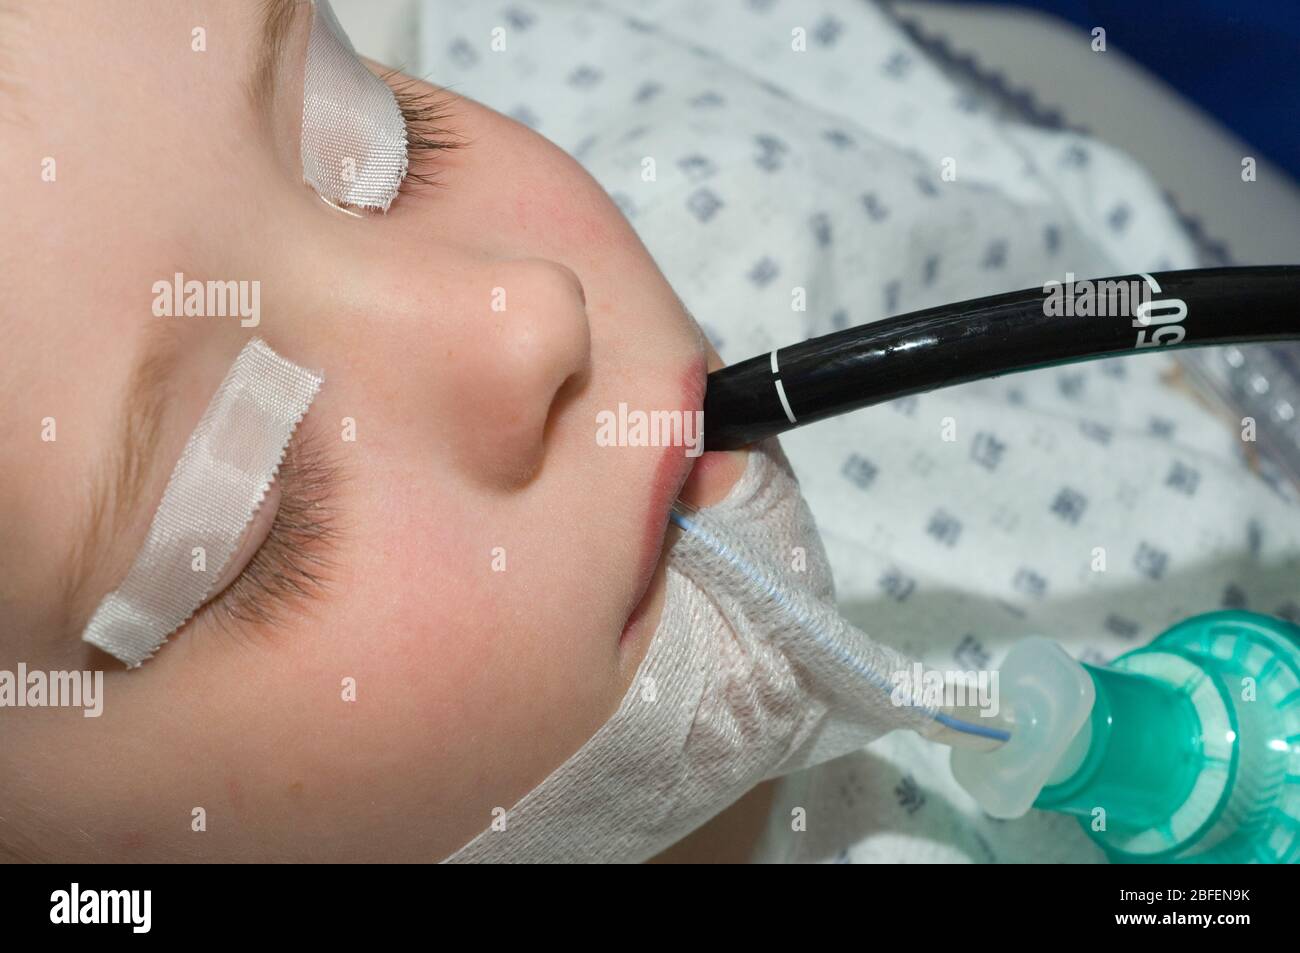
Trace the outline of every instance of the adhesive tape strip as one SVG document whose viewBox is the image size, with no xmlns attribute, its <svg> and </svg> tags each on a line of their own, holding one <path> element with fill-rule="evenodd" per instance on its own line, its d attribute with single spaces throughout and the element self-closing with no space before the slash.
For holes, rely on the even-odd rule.
<svg viewBox="0 0 1300 953">
<path fill-rule="evenodd" d="M 406 124 L 392 89 L 361 62 L 327 1 L 316 0 L 309 40 L 304 79 L 304 100 L 301 129 L 301 154 L 304 180 L 329 202 L 386 211 L 396 196 L 409 166 Z"/>
<path fill-rule="evenodd" d="M 138 667 L 202 606 L 227 565 L 277 473 L 290 439 L 317 394 L 323 378 L 282 358 L 260 339 L 254 339 L 241 350 L 189 439 L 167 485 L 145 541 L 122 585 L 100 602 L 81 638 L 115 656 L 129 667 Z"/>
</svg>

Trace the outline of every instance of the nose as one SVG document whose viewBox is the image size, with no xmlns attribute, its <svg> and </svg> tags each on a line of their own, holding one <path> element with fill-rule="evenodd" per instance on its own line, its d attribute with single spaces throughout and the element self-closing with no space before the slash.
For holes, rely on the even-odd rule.
<svg viewBox="0 0 1300 953">
<path fill-rule="evenodd" d="M 481 249 L 417 241 L 399 242 L 332 223 L 334 227 L 318 231 L 308 252 L 292 259 L 294 269 L 284 281 L 274 282 L 263 303 L 270 335 L 278 328 L 303 340 L 305 362 L 314 359 L 327 370 L 354 368 L 358 373 L 336 375 L 335 392 L 342 394 L 353 386 L 375 401 L 372 411 L 387 418 L 382 430 L 391 441 L 403 434 L 420 442 L 469 482 L 487 488 L 514 489 L 532 480 L 545 460 L 548 432 L 564 407 L 582 390 L 591 369 L 591 339 L 582 284 L 574 270 L 550 258 L 485 255 Z M 321 260 L 335 265 L 321 270 Z"/>
<path fill-rule="evenodd" d="M 567 267 L 551 260 L 531 258 L 494 263 L 485 269 L 481 314 L 466 318 L 473 332 L 460 350 L 462 360 L 445 370 L 459 391 L 451 409 L 457 463 L 471 479 L 491 486 L 508 487 L 525 484 L 536 474 L 546 456 L 548 423 L 585 384 L 590 364 L 591 344 L 583 287 L 577 275 Z"/>
</svg>

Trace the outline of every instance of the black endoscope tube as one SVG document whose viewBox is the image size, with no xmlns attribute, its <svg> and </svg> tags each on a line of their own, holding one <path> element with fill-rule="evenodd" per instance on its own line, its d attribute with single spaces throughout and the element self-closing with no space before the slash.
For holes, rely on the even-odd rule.
<svg viewBox="0 0 1300 953">
<path fill-rule="evenodd" d="M 1052 285 L 924 310 L 825 335 L 709 373 L 704 404 L 704 449 L 734 449 L 809 423 L 898 397 L 1012 372 L 1106 356 L 1199 346 L 1300 339 L 1300 265 L 1185 270 Z"/>
</svg>

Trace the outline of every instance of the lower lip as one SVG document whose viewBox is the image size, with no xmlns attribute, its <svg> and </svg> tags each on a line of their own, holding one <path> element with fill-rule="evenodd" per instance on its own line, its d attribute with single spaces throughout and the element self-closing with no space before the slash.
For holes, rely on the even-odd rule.
<svg viewBox="0 0 1300 953">
<path fill-rule="evenodd" d="M 629 617 L 620 637 L 620 644 L 639 631 L 654 594 L 653 583 L 667 552 L 663 544 L 667 529 L 666 521 L 656 524 L 653 531 L 657 534 L 658 546 L 650 555 L 654 560 L 646 577 L 641 596 Z M 711 475 L 718 467 L 726 464 L 727 452 L 706 452 L 696 459 L 675 494 L 670 495 L 670 500 L 690 496 L 692 492 L 698 492 L 713 479 Z"/>
<path fill-rule="evenodd" d="M 621 642 L 639 628 L 654 593 L 653 584 L 666 553 L 665 540 L 672 505 L 689 476 L 695 459 L 683 456 L 680 460 L 674 453 L 667 453 L 661 461 L 656 471 L 654 483 L 655 505 L 651 508 L 644 536 L 646 543 L 643 550 L 638 598 L 619 637 Z"/>
<path fill-rule="evenodd" d="M 683 447 L 667 448 L 657 465 L 652 482 L 652 502 L 643 531 L 644 545 L 642 555 L 640 581 L 635 602 L 620 635 L 620 643 L 640 628 L 654 593 L 653 584 L 666 553 L 664 545 L 672 504 L 678 497 L 700 458 L 687 457 Z M 683 402 L 686 409 L 698 409 L 702 404 L 702 391 L 704 379 L 704 362 L 702 358 L 697 365 L 693 365 L 683 376 L 682 391 L 687 397 Z"/>
</svg>

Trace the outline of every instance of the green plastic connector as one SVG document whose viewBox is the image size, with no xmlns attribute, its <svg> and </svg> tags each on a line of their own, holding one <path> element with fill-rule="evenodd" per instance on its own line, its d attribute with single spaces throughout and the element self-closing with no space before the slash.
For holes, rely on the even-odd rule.
<svg viewBox="0 0 1300 953">
<path fill-rule="evenodd" d="M 1117 862 L 1243 862 L 1294 863 L 1300 861 L 1300 628 L 1284 620 L 1242 611 L 1224 611 L 1193 617 L 1171 628 L 1147 646 L 1122 656 L 1106 667 L 1082 666 L 1091 678 L 1096 695 L 1092 711 L 1067 755 L 1034 801 L 1034 807 L 1077 815 L 1088 834 Z"/>
</svg>

